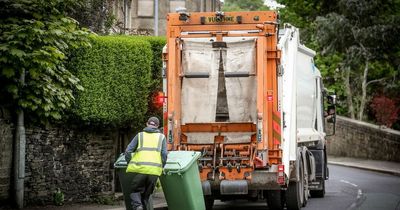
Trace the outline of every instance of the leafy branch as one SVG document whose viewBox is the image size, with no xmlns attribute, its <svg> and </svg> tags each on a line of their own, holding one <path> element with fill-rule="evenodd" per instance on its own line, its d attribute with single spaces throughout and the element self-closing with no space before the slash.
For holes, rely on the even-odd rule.
<svg viewBox="0 0 400 210">
<path fill-rule="evenodd" d="M 89 42 L 88 37 L 90 32 L 79 27 L 78 23 L 73 19 L 66 16 L 64 11 L 71 5 L 71 1 L 53 0 L 37 0 L 33 1 L 23 0 L 5 0 L 0 2 L 0 12 L 1 16 L 0 21 L 0 67 L 1 65 L 0 78 L 2 95 L 12 106 L 21 108 L 37 116 L 41 119 L 61 119 L 63 110 L 72 105 L 74 100 L 73 91 L 78 91 L 83 90 L 78 78 L 65 67 L 65 63 L 68 59 L 68 52 L 72 49 L 89 46 Z M 25 83 L 21 85 L 20 80 L 21 76 L 25 77 Z"/>
</svg>

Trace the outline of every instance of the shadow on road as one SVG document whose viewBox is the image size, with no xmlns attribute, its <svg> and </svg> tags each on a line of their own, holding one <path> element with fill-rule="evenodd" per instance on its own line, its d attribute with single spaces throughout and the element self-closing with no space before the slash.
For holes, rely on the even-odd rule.
<svg viewBox="0 0 400 210">
<path fill-rule="evenodd" d="M 213 205 L 213 210 L 264 210 L 268 209 L 265 201 L 266 200 L 262 201 L 253 202 L 245 200 L 232 201 L 228 201 L 222 202 L 220 200 L 216 200 L 214 206 Z M 166 207 L 157 207 L 159 208 L 154 208 L 154 210 L 168 210 L 168 208 Z"/>
</svg>

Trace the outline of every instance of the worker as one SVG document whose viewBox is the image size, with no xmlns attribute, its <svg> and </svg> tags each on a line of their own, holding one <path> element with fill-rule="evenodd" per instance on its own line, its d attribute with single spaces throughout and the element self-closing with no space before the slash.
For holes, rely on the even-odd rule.
<svg viewBox="0 0 400 210">
<path fill-rule="evenodd" d="M 132 173 L 133 176 L 131 184 L 131 201 L 133 209 L 136 210 L 142 206 L 144 210 L 152 209 L 152 205 L 149 201 L 150 197 L 154 190 L 158 178 L 161 174 L 167 158 L 167 150 L 165 137 L 158 128 L 160 123 L 157 117 L 150 117 L 146 123 L 147 127 L 141 132 L 136 135 L 129 144 L 125 152 L 125 156 L 126 160 L 129 164 L 126 170 L 127 173 Z"/>
</svg>

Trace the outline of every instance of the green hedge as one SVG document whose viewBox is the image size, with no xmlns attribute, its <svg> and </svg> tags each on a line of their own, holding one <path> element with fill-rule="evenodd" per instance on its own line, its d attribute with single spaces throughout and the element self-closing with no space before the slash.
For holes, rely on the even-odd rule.
<svg viewBox="0 0 400 210">
<path fill-rule="evenodd" d="M 157 92 L 162 90 L 162 76 L 161 72 L 162 66 L 162 52 L 163 48 L 166 44 L 166 37 L 142 36 L 122 36 L 113 36 L 113 37 L 129 39 L 138 39 L 146 41 L 150 43 L 152 51 L 153 56 L 153 60 L 151 68 L 152 74 L 152 79 L 150 91 L 150 94 Z M 148 110 L 145 117 L 152 116 L 157 116 L 160 120 L 162 125 L 162 108 L 153 106 L 154 105 L 152 100 L 154 95 L 149 95 L 148 107 Z M 139 128 L 145 124 L 139 124 Z"/>
<path fill-rule="evenodd" d="M 152 87 L 151 89 L 153 92 L 162 90 L 162 71 L 161 73 L 162 67 L 162 50 L 166 43 L 166 39 L 165 38 L 157 37 L 141 37 L 145 40 L 148 41 L 151 45 L 153 55 L 152 70 Z M 152 107 L 153 103 L 151 99 L 149 102 L 148 108 L 149 107 L 147 114 L 149 116 L 156 116 L 160 119 L 161 125 L 162 126 L 163 126 L 162 119 L 163 119 L 162 114 L 162 108 L 153 106 Z"/>
<path fill-rule="evenodd" d="M 151 45 L 151 48 L 153 56 L 153 61 L 151 67 L 152 70 L 153 88 L 159 88 L 156 90 L 162 89 L 162 80 L 161 76 L 162 62 L 162 52 L 163 48 L 166 44 L 166 38 L 164 37 L 144 36 L 110 36 L 113 37 L 131 40 L 132 39 L 138 39 L 146 41 Z"/>
<path fill-rule="evenodd" d="M 143 38 L 150 43 L 152 50 L 153 56 L 152 69 L 153 87 L 157 87 L 162 90 L 162 79 L 161 75 L 162 63 L 162 50 L 166 43 L 166 39 L 163 37 L 141 37 Z"/>
<path fill-rule="evenodd" d="M 135 125 L 144 122 L 148 108 L 148 97 L 151 92 L 152 80 L 153 53 L 151 44 L 143 38 L 110 36 L 101 36 L 93 38 L 91 48 L 82 49 L 74 53 L 69 64 L 76 74 L 85 90 L 77 94 L 76 99 L 76 104 L 72 111 L 79 121 L 83 121 L 92 124 L 112 125 L 116 126 Z"/>
</svg>

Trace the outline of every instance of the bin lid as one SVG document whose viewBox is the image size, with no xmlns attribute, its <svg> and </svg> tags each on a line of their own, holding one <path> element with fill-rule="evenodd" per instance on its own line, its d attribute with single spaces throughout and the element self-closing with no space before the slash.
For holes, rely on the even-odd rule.
<svg viewBox="0 0 400 210">
<path fill-rule="evenodd" d="M 185 172 L 191 165 L 195 163 L 197 164 L 197 160 L 200 156 L 201 154 L 200 152 L 188 151 L 170 151 L 168 154 L 166 164 L 164 167 L 164 171 L 169 172 L 167 171 L 178 172 Z"/>
<path fill-rule="evenodd" d="M 114 164 L 114 168 L 127 168 L 127 162 L 126 162 L 124 153 L 121 153 L 120 155 Z"/>
</svg>

